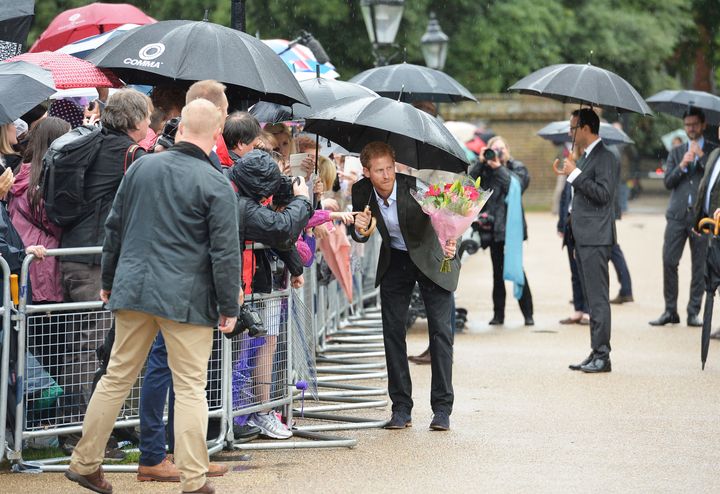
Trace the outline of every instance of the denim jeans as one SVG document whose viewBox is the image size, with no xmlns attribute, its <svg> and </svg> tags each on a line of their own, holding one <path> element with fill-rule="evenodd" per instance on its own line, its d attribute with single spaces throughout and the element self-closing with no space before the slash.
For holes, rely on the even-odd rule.
<svg viewBox="0 0 720 494">
<path fill-rule="evenodd" d="M 166 455 L 166 450 L 165 446 L 167 441 L 169 453 L 174 450 L 174 441 L 173 420 L 168 420 L 167 435 L 163 417 L 167 394 L 169 390 L 169 400 L 168 415 L 172 418 L 174 405 L 174 396 L 172 384 L 172 377 L 167 358 L 167 351 L 162 334 L 158 333 L 147 359 L 146 370 L 141 390 L 140 405 L 140 455 L 139 464 L 145 466 L 153 466 L 162 462 Z"/>
</svg>

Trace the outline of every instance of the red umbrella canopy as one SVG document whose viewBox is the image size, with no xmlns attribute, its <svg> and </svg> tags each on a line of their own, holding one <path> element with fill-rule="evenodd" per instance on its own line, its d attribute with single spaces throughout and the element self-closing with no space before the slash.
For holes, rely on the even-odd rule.
<svg viewBox="0 0 720 494">
<path fill-rule="evenodd" d="M 86 6 L 68 10 L 63 12 L 56 17 L 29 50 L 31 52 L 54 51 L 72 42 L 111 30 L 128 23 L 143 25 L 157 22 L 135 6 L 127 4 L 93 3 Z"/>
<path fill-rule="evenodd" d="M 26 53 L 7 60 L 5 62 L 24 61 L 36 65 L 51 72 L 56 89 L 66 89 L 95 87 L 106 88 L 123 86 L 122 82 L 108 69 L 100 69 L 89 62 L 64 53 L 48 52 Z"/>
</svg>

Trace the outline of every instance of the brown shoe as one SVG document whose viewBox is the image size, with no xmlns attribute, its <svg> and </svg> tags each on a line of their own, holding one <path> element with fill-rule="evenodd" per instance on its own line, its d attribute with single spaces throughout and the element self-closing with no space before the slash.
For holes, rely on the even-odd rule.
<svg viewBox="0 0 720 494">
<path fill-rule="evenodd" d="M 200 488 L 196 490 L 192 491 L 183 491 L 182 490 L 183 494 L 188 493 L 188 494 L 192 493 L 207 494 L 214 494 L 215 490 L 211 483 L 206 481 L 206 483 Z"/>
<path fill-rule="evenodd" d="M 227 473 L 229 469 L 227 465 L 215 463 L 209 463 L 209 469 L 205 476 L 210 477 L 220 477 Z"/>
<path fill-rule="evenodd" d="M 170 456 L 166 456 L 160 464 L 153 466 L 138 465 L 137 481 L 146 481 L 171 482 L 180 482 L 180 473 L 178 469 L 172 461 Z"/>
<path fill-rule="evenodd" d="M 68 479 L 92 491 L 102 494 L 112 494 L 113 490 L 112 486 L 104 477 L 102 467 L 100 467 L 95 472 L 88 475 L 82 475 L 70 469 L 66 470 L 65 475 Z"/>
<path fill-rule="evenodd" d="M 610 300 L 609 303 L 612 304 L 621 304 L 630 302 L 634 302 L 634 299 L 632 295 L 622 295 L 618 294 L 615 298 Z"/>
<path fill-rule="evenodd" d="M 429 352 L 429 351 L 425 353 L 418 356 L 412 356 L 408 357 L 409 361 L 419 365 L 427 365 L 431 364 L 431 356 Z"/>
</svg>

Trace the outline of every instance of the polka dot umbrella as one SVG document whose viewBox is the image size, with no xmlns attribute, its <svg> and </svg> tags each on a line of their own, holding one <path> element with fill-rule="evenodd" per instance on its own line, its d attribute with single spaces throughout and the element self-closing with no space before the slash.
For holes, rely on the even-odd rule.
<svg viewBox="0 0 720 494">
<path fill-rule="evenodd" d="M 25 53 L 6 60 L 6 62 L 23 61 L 33 64 L 50 71 L 57 89 L 66 89 L 96 87 L 106 88 L 123 86 L 122 82 L 108 69 L 100 69 L 91 63 L 68 54 L 53 52 L 41 52 L 37 53 Z"/>
</svg>

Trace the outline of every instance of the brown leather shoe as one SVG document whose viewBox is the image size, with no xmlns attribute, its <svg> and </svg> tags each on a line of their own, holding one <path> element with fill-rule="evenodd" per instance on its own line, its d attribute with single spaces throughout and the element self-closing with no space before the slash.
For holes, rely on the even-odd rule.
<svg viewBox="0 0 720 494">
<path fill-rule="evenodd" d="M 205 476 L 210 477 L 220 477 L 224 475 L 224 474 L 228 472 L 228 466 L 223 464 L 213 463 L 211 462 L 209 465 L 209 469 Z"/>
<path fill-rule="evenodd" d="M 112 494 L 113 490 L 112 486 L 104 477 L 102 467 L 100 467 L 95 472 L 88 475 L 82 475 L 69 469 L 65 472 L 65 476 L 70 480 L 77 483 L 85 488 L 101 494 Z"/>
<path fill-rule="evenodd" d="M 206 483 L 200 488 L 196 490 L 192 491 L 183 491 L 182 490 L 183 494 L 187 493 L 188 494 L 194 493 L 205 494 L 214 494 L 215 490 L 211 483 L 206 481 Z"/>
<path fill-rule="evenodd" d="M 137 481 L 146 481 L 171 482 L 180 482 L 180 472 L 173 462 L 170 456 L 166 456 L 160 464 L 153 466 L 138 465 Z"/>
<path fill-rule="evenodd" d="M 431 356 L 429 352 L 416 356 L 412 356 L 408 357 L 409 361 L 419 365 L 427 365 L 431 364 Z"/>
</svg>

